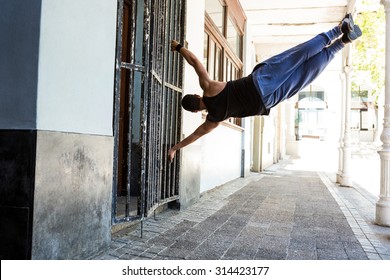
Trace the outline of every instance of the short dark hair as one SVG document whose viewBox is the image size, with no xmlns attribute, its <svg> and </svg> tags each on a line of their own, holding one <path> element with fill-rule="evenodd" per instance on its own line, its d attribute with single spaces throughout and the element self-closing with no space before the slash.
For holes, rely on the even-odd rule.
<svg viewBox="0 0 390 280">
<path fill-rule="evenodd" d="M 185 110 L 193 112 L 196 111 L 200 110 L 200 97 L 194 94 L 188 94 L 183 97 L 181 103 L 182 106 Z"/>
</svg>

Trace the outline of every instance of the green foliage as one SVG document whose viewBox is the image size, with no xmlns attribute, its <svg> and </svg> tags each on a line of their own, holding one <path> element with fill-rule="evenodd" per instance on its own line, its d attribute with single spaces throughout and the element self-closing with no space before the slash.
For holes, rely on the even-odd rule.
<svg viewBox="0 0 390 280">
<path fill-rule="evenodd" d="M 383 92 L 385 76 L 385 71 L 384 67 L 385 59 L 385 13 L 382 5 L 378 5 L 375 9 L 368 9 L 370 10 L 360 12 L 355 19 L 355 24 L 359 25 L 363 34 L 361 38 L 354 43 L 353 64 L 354 73 L 352 79 L 352 87 L 353 91 L 358 91 L 361 86 L 367 85 L 372 89 L 371 94 L 377 102 L 377 100 L 379 95 Z"/>
</svg>

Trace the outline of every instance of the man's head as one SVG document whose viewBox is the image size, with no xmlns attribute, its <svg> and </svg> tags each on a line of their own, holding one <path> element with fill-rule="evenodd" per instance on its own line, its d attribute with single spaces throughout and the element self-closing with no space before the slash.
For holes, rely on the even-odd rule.
<svg viewBox="0 0 390 280">
<path fill-rule="evenodd" d="M 181 102 L 182 106 L 185 110 L 193 112 L 197 112 L 201 110 L 201 98 L 199 95 L 193 94 L 188 94 L 183 97 Z"/>
</svg>

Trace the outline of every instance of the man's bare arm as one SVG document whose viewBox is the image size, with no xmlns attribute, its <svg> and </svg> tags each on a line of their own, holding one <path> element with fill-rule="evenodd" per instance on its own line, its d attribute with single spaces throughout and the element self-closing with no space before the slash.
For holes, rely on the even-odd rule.
<svg viewBox="0 0 390 280">
<path fill-rule="evenodd" d="M 168 158 L 170 162 L 172 162 L 177 150 L 178 150 L 194 142 L 201 137 L 210 132 L 218 126 L 220 124 L 217 122 L 211 122 L 207 120 L 204 123 L 198 127 L 192 134 L 185 138 L 177 144 L 171 148 L 168 152 Z"/>
<path fill-rule="evenodd" d="M 199 59 L 194 55 L 191 51 L 184 47 L 180 48 L 180 53 L 191 66 L 193 67 L 197 74 L 199 78 L 199 83 L 201 88 L 205 91 L 206 91 L 210 84 L 211 79 L 210 78 L 206 69 Z M 171 43 L 171 50 L 174 51 L 176 47 L 179 43 L 177 41 L 173 40 Z"/>
</svg>

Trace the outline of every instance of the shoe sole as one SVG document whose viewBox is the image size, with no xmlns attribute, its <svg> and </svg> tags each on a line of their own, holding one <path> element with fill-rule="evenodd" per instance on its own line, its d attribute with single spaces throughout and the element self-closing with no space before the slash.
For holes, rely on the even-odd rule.
<svg viewBox="0 0 390 280">
<path fill-rule="evenodd" d="M 348 18 L 348 28 L 350 32 L 354 30 L 354 26 L 355 26 L 352 15 L 351 14 L 347 14 L 345 17 L 347 20 Z"/>
<path fill-rule="evenodd" d="M 351 41 L 355 40 L 362 35 L 362 32 L 359 26 L 358 25 L 354 25 L 353 31 L 349 32 L 347 36 L 349 37 L 347 38 L 351 40 Z"/>
</svg>

